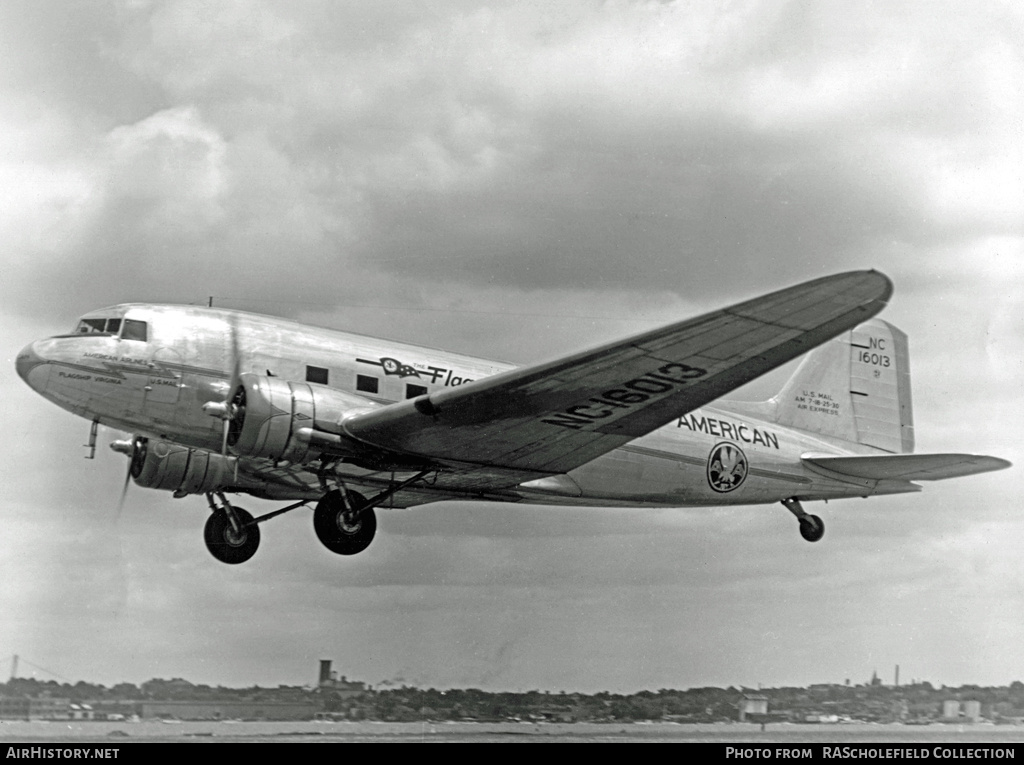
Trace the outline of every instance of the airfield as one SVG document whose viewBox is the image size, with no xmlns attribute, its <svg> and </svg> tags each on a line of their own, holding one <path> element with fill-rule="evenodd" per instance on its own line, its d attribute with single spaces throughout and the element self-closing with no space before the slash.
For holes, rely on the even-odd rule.
<svg viewBox="0 0 1024 765">
<path fill-rule="evenodd" d="M 763 730 L 757 724 L 597 723 L 524 723 L 426 722 L 404 723 L 368 722 L 264 722 L 242 721 L 197 722 L 180 721 L 106 722 L 36 722 L 0 721 L 0 743 L 78 743 L 109 747 L 128 742 L 187 743 L 241 743 L 264 742 L 312 743 L 490 742 L 527 743 L 556 742 L 695 742 L 738 744 L 816 744 L 919 743 L 925 745 L 978 742 L 987 745 L 1024 742 L 1024 726 L 936 724 L 918 726 L 897 724 L 801 724 L 771 723 Z"/>
</svg>

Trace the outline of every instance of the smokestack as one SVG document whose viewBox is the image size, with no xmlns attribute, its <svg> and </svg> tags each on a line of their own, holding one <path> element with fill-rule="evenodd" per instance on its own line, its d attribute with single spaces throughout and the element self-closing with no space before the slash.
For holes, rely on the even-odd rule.
<svg viewBox="0 0 1024 765">
<path fill-rule="evenodd" d="M 319 680 L 317 685 L 322 686 L 329 683 L 331 679 L 331 672 L 332 660 L 320 660 Z"/>
<path fill-rule="evenodd" d="M 898 663 L 895 667 L 895 686 L 899 688 L 899 666 Z"/>
</svg>

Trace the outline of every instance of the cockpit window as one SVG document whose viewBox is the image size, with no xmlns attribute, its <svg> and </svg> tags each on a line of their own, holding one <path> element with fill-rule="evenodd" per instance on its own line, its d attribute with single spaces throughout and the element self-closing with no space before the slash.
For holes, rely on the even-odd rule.
<svg viewBox="0 0 1024 765">
<path fill-rule="evenodd" d="M 77 333 L 85 334 L 100 333 L 105 332 L 105 319 L 83 319 L 79 324 L 76 330 Z"/>
<path fill-rule="evenodd" d="M 148 328 L 146 322 L 136 320 L 116 318 L 84 318 L 79 321 L 72 335 L 96 335 L 117 336 L 120 332 L 122 339 L 134 340 L 146 342 L 148 338 Z"/>
<path fill-rule="evenodd" d="M 147 341 L 147 323 L 142 321 L 133 320 L 129 319 L 125 319 L 123 323 L 122 339 L 128 340 Z"/>
<path fill-rule="evenodd" d="M 115 334 L 119 331 L 120 325 L 120 319 L 88 318 L 81 320 L 75 330 L 75 334 Z"/>
</svg>

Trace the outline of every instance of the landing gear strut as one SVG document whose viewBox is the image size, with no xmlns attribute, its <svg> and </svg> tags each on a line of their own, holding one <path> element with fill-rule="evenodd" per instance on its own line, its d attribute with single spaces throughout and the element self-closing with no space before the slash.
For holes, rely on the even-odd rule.
<svg viewBox="0 0 1024 765">
<path fill-rule="evenodd" d="M 218 507 L 213 500 L 212 495 L 207 495 L 212 512 L 204 527 L 204 537 L 207 548 L 214 557 L 227 564 L 238 564 L 247 561 L 255 554 L 260 542 L 260 532 L 257 524 L 252 515 L 243 508 L 232 506 L 221 492 L 217 494 L 223 505 Z"/>
<path fill-rule="evenodd" d="M 799 524 L 799 530 L 802 537 L 809 542 L 817 542 L 823 538 L 825 530 L 824 523 L 820 517 L 805 512 L 800 503 L 796 498 L 790 498 L 782 501 L 782 504 L 797 517 Z"/>
</svg>

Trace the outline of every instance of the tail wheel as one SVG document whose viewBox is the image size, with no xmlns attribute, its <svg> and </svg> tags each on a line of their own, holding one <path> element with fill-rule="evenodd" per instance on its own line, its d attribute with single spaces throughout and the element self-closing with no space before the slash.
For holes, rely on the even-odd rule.
<svg viewBox="0 0 1024 765">
<path fill-rule="evenodd" d="M 825 530 L 824 524 L 821 518 L 815 515 L 808 514 L 799 519 L 799 528 L 801 536 L 808 542 L 817 542 L 823 538 Z"/>
<path fill-rule="evenodd" d="M 377 523 L 373 508 L 359 510 L 366 502 L 366 498 L 356 492 L 349 491 L 345 498 L 339 490 L 331 490 L 319 501 L 314 512 L 314 530 L 321 543 L 334 553 L 342 555 L 353 555 L 363 551 L 369 546 L 375 535 Z"/>
<path fill-rule="evenodd" d="M 204 530 L 205 543 L 211 554 L 222 563 L 237 564 L 247 561 L 255 554 L 260 542 L 260 533 L 258 525 L 253 522 L 253 516 L 242 508 L 232 507 L 241 528 L 237 533 L 232 526 L 226 512 L 222 509 L 213 512 L 207 521 Z"/>
</svg>

